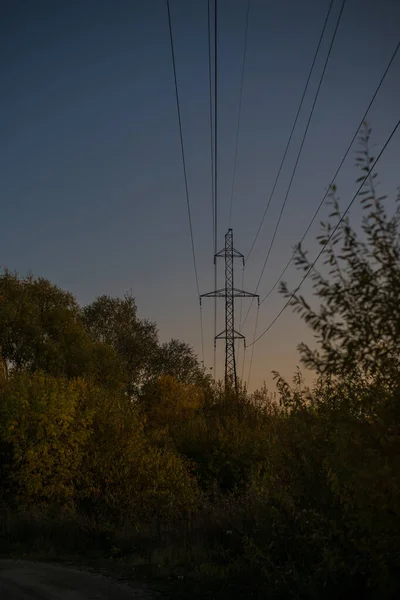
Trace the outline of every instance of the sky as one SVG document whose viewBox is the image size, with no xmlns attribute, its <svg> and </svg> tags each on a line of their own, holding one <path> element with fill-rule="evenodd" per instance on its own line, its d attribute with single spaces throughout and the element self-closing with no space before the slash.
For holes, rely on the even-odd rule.
<svg viewBox="0 0 400 600">
<path fill-rule="evenodd" d="M 176 337 L 189 343 L 202 358 L 198 299 L 192 259 L 176 107 L 166 4 L 163 0 L 2 0 L 0 7 L 0 147 L 2 215 L 0 222 L 0 265 L 25 275 L 29 270 L 72 292 L 82 305 L 102 294 L 122 296 L 129 291 L 136 297 L 140 316 L 157 322 L 161 341 Z M 247 256 L 265 208 L 293 122 L 329 4 L 328 0 L 251 0 L 232 218 L 235 248 Z M 374 92 L 400 37 L 400 3 L 395 0 L 347 0 L 286 208 L 259 290 L 264 297 L 291 255 L 326 190 Z M 170 0 L 191 210 L 200 293 L 214 289 L 206 0 Z M 228 226 L 238 115 L 247 0 L 218 0 L 218 244 L 221 249 Z M 326 32 L 291 147 L 261 233 L 245 269 L 244 287 L 251 292 L 255 289 L 288 184 L 342 1 L 335 0 Z M 288 309 L 254 348 L 250 390 L 265 382 L 273 390 L 272 369 L 290 379 L 300 361 L 296 347 L 300 341 L 312 342 L 312 335 L 302 321 Z M 369 114 L 376 153 L 380 150 L 400 116 L 400 52 Z M 400 182 L 400 136 L 398 132 L 381 159 L 378 170 L 383 190 L 393 197 Z M 341 201 L 345 207 L 356 191 L 355 147 L 336 180 Z M 213 365 L 213 300 L 203 300 L 205 365 Z M 275 291 L 260 308 L 257 332 L 262 333 L 286 301 Z M 304 242 L 312 257 L 317 253 L 318 218 Z M 242 333 L 252 342 L 257 309 L 254 305 Z M 223 377 L 224 343 L 217 344 L 217 377 Z M 284 276 L 292 290 L 302 276 L 291 267 Z M 224 329 L 223 300 L 218 306 L 218 330 Z M 246 349 L 243 375 L 247 380 L 251 348 Z M 360 211 L 356 204 L 350 216 L 357 225 Z M 236 284 L 241 286 L 241 266 L 237 263 Z M 238 373 L 242 373 L 243 349 L 238 356 Z M 223 285 L 223 263 L 219 264 L 219 285 Z M 304 294 L 311 294 L 311 287 L 305 283 Z M 245 299 L 242 314 L 250 306 Z M 239 318 L 240 300 L 235 307 Z"/>
</svg>

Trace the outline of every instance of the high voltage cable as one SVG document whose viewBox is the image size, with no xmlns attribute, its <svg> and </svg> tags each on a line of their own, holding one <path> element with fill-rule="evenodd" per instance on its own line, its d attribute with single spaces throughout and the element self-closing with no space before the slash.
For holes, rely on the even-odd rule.
<svg viewBox="0 0 400 600">
<path fill-rule="evenodd" d="M 213 255 L 217 253 L 216 211 L 217 213 L 214 174 L 214 141 L 213 130 L 212 85 L 212 64 L 211 41 L 211 11 L 210 0 L 208 0 L 208 10 L 207 14 L 208 20 L 208 52 L 209 98 L 210 139 L 211 178 L 212 206 L 213 236 Z M 214 298 L 214 339 L 217 334 L 217 298 Z M 214 342 L 213 361 L 213 376 L 216 380 L 216 345 Z M 217 265 L 215 260 L 214 265 L 214 288 L 217 289 Z"/>
<path fill-rule="evenodd" d="M 213 120 L 212 97 L 212 64 L 211 41 L 211 13 L 210 0 L 208 0 L 208 11 L 207 15 L 208 19 L 208 69 L 209 101 L 210 138 L 210 153 L 211 175 L 212 212 L 213 234 L 214 253 L 216 253 L 215 234 L 215 205 L 214 182 L 214 158 L 213 135 Z"/>
<path fill-rule="evenodd" d="M 342 0 L 341 8 L 337 19 L 335 28 L 321 75 L 310 113 L 303 136 L 289 183 L 274 231 L 263 266 L 256 288 L 255 293 L 258 291 L 275 239 L 291 188 L 297 169 L 298 164 L 301 156 L 305 141 L 319 95 L 322 84 L 336 36 L 343 12 L 346 0 Z M 253 301 L 252 301 L 247 312 L 244 320 L 242 326 L 243 327 L 251 310 Z"/>
<path fill-rule="evenodd" d="M 218 88 L 217 83 L 218 69 L 217 71 L 218 63 L 218 5 L 217 0 L 214 0 L 214 195 L 215 223 L 214 252 L 216 254 L 218 250 Z M 215 338 L 217 334 L 217 300 L 215 297 L 214 322 L 214 360 L 215 364 L 214 371 L 214 378 L 216 381 L 216 343 Z M 214 257 L 214 284 L 216 290 L 217 284 L 217 262 Z"/>
<path fill-rule="evenodd" d="M 214 196 L 215 200 L 214 207 L 215 231 L 214 244 L 215 254 L 217 253 L 218 233 L 218 84 L 218 8 L 218 1 L 214 0 Z"/>
<path fill-rule="evenodd" d="M 242 362 L 241 375 L 241 380 L 243 383 L 244 371 L 245 361 L 246 351 L 246 347 L 244 347 L 243 354 Z"/>
<path fill-rule="evenodd" d="M 188 185 L 186 163 L 183 138 L 181 117 L 179 97 L 177 80 L 175 56 L 173 37 L 169 0 L 167 0 L 167 5 L 170 39 L 173 68 L 175 92 L 177 111 L 179 130 L 182 161 L 184 178 L 186 198 L 190 235 L 195 276 L 198 295 L 200 295 L 200 291 L 198 281 L 198 276 L 195 252 L 193 231 Z"/>
<path fill-rule="evenodd" d="M 285 149 L 273 186 L 269 199 L 255 237 L 253 241 L 250 249 L 246 258 L 246 261 L 248 261 L 254 247 L 258 238 L 276 188 L 291 142 L 305 97 L 320 48 L 329 18 L 334 0 L 331 0 L 317 46 L 302 95 L 287 143 Z"/>
<path fill-rule="evenodd" d="M 255 346 L 254 343 L 250 345 L 252 346 L 251 353 L 249 368 L 247 383 L 247 389 L 248 389 L 250 382 L 252 367 L 254 354 L 254 350 Z M 253 341 L 255 338 L 258 325 L 259 311 L 259 305 L 257 307 L 256 319 L 255 321 L 254 334 Z"/>
<path fill-rule="evenodd" d="M 204 338 L 203 321 L 203 317 L 202 306 L 200 302 L 200 308 L 199 306 L 200 314 L 200 319 L 201 337 L 201 341 L 202 359 L 202 363 L 204 369 L 205 367 L 205 362 L 204 343 Z"/>
<path fill-rule="evenodd" d="M 358 134 L 361 127 L 365 120 L 378 93 L 395 58 L 400 47 L 400 41 L 399 41 L 382 76 L 369 104 L 355 132 L 337 169 L 329 185 L 327 190 L 319 204 L 299 243 L 301 245 L 309 231 L 329 192 L 336 179 L 336 178 L 344 163 Z M 269 297 L 285 273 L 292 262 L 296 254 L 296 249 L 273 285 L 260 303 L 261 304 Z"/>
<path fill-rule="evenodd" d="M 241 328 L 242 317 L 243 311 L 243 297 L 241 297 L 240 300 L 239 321 L 239 331 Z M 244 278 L 245 266 L 243 262 L 242 271 L 241 287 L 240 289 L 244 290 Z M 240 341 L 238 338 L 237 349 L 237 362 L 239 362 L 240 347 L 241 347 Z"/>
<path fill-rule="evenodd" d="M 214 220 L 215 224 L 214 239 L 214 256 L 218 250 L 218 0 L 214 0 Z M 216 381 L 216 343 L 215 339 L 217 334 L 217 300 L 215 297 L 214 302 L 214 378 Z M 214 257 L 214 282 L 215 290 L 217 287 L 217 262 Z"/>
<path fill-rule="evenodd" d="M 290 303 L 306 279 L 325 250 L 325 249 L 329 243 L 359 194 L 365 182 L 370 175 L 370 173 L 376 166 L 381 157 L 400 125 L 400 119 L 399 119 L 382 149 L 370 168 L 369 173 L 366 174 L 352 199 L 328 238 L 322 247 L 322 248 L 306 272 L 296 289 L 294 290 L 285 304 L 270 324 L 249 346 L 254 346 L 271 328 L 279 318 Z"/>
<path fill-rule="evenodd" d="M 190 232 L 192 253 L 194 270 L 198 297 L 200 296 L 200 292 L 196 259 L 192 223 L 190 201 L 189 196 L 186 163 L 183 138 L 181 117 L 179 97 L 177 79 L 175 54 L 173 36 L 171 18 L 170 5 L 169 0 L 166 0 L 167 8 L 169 29 L 173 69 L 175 92 L 177 111 L 179 129 L 180 141 L 182 160 L 187 207 L 189 227 Z M 200 309 L 200 317 L 201 337 L 203 341 L 203 326 L 202 313 Z M 204 344 L 202 344 L 203 350 L 203 364 L 204 362 Z"/>
<path fill-rule="evenodd" d="M 249 17 L 250 7 L 250 0 L 247 0 L 247 5 L 245 27 L 244 48 L 243 53 L 241 73 L 241 80 L 240 89 L 239 104 L 236 137 L 234 160 L 233 175 L 230 203 L 229 218 L 229 228 L 231 227 L 231 223 L 233 203 L 234 192 L 236 175 L 236 171 L 238 151 L 238 147 L 240 127 L 244 81 L 245 63 L 247 50 L 248 28 Z"/>
</svg>

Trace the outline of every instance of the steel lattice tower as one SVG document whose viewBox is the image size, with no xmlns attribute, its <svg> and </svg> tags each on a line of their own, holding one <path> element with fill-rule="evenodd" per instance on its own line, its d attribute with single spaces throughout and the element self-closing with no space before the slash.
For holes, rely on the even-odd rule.
<svg viewBox="0 0 400 600">
<path fill-rule="evenodd" d="M 234 258 L 241 258 L 244 266 L 244 256 L 235 249 L 233 245 L 233 232 L 230 228 L 225 236 L 225 247 L 214 256 L 214 264 L 217 258 L 225 258 L 225 287 L 200 296 L 200 302 L 202 297 L 218 297 L 225 298 L 225 330 L 215 336 L 214 344 L 217 339 L 226 339 L 225 362 L 225 385 L 227 388 L 233 386 L 237 392 L 237 379 L 235 353 L 235 339 L 241 339 L 245 342 L 245 337 L 239 332 L 235 331 L 235 315 L 234 306 L 235 298 L 240 297 L 257 297 L 259 300 L 259 295 L 235 288 L 234 285 Z"/>
</svg>

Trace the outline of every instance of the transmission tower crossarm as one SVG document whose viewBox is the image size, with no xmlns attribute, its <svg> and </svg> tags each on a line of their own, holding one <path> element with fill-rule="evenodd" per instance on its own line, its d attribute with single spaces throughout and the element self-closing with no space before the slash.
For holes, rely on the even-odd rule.
<svg viewBox="0 0 400 600">
<path fill-rule="evenodd" d="M 259 294 L 254 294 L 241 289 L 233 288 L 233 291 L 234 297 L 245 297 L 258 298 L 259 300 Z M 211 292 L 205 293 L 200 295 L 200 302 L 202 298 L 209 297 L 224 297 L 226 292 L 225 288 L 221 288 L 219 289 Z"/>
<path fill-rule="evenodd" d="M 232 248 L 231 253 L 232 257 L 235 258 L 241 258 L 243 261 L 244 264 L 244 255 L 238 251 L 236 249 Z M 217 258 L 225 258 L 226 256 L 226 249 L 225 247 L 217 253 L 215 254 L 214 259 L 214 260 Z"/>
<path fill-rule="evenodd" d="M 234 330 L 234 339 L 241 339 L 245 340 L 245 336 L 236 330 Z M 215 339 L 226 339 L 226 330 L 223 331 L 217 335 L 216 335 Z"/>
<path fill-rule="evenodd" d="M 225 288 L 222 288 L 211 292 L 200 295 L 200 302 L 203 297 L 224 297 L 225 295 Z"/>
<path fill-rule="evenodd" d="M 259 294 L 255 294 L 241 289 L 234 288 L 233 290 L 235 298 L 236 297 L 248 297 L 257 298 L 259 302 Z"/>
</svg>

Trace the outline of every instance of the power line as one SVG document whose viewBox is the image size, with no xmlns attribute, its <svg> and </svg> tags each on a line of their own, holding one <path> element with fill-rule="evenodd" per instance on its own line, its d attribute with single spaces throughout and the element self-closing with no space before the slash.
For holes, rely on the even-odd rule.
<svg viewBox="0 0 400 600">
<path fill-rule="evenodd" d="M 239 321 L 239 330 L 240 332 L 243 310 L 243 297 L 241 297 L 240 300 Z M 242 269 L 241 289 L 244 290 L 244 274 L 245 266 L 243 262 Z M 238 339 L 237 346 L 237 360 L 239 363 L 240 345 L 240 339 Z"/>
<path fill-rule="evenodd" d="M 243 354 L 242 362 L 241 375 L 241 380 L 243 383 L 244 371 L 245 361 L 246 351 L 246 347 L 244 347 Z"/>
<path fill-rule="evenodd" d="M 254 350 L 255 346 L 254 343 L 250 345 L 252 346 L 251 353 L 249 368 L 247 383 L 247 389 L 248 389 L 250 382 L 252 367 L 254 354 Z M 253 341 L 255 338 L 258 325 L 259 311 L 259 305 L 257 308 L 256 320 L 255 321 L 254 334 Z"/>
<path fill-rule="evenodd" d="M 167 0 L 167 4 L 168 18 L 170 38 L 173 68 L 175 92 L 179 129 L 181 152 L 183 169 L 188 217 L 190 234 L 194 269 L 198 295 L 200 295 L 197 266 L 195 252 L 193 232 L 190 203 L 188 187 L 187 171 L 183 138 L 180 105 L 178 88 L 177 79 L 176 66 L 174 45 L 169 0 Z"/>
<path fill-rule="evenodd" d="M 302 95 L 287 143 L 285 149 L 273 186 L 270 196 L 255 237 L 247 256 L 246 261 L 248 261 L 254 247 L 258 238 L 276 188 L 290 145 L 298 120 L 300 113 L 310 81 L 311 77 L 324 35 L 334 0 L 331 0 L 317 46 Z"/>
<path fill-rule="evenodd" d="M 333 229 L 330 235 L 322 247 L 322 248 L 306 272 L 296 289 L 294 290 L 285 304 L 270 324 L 249 346 L 254 346 L 271 328 L 279 318 L 290 303 L 321 256 L 348 212 L 359 194 L 365 182 L 370 175 L 370 173 L 376 166 L 381 157 L 400 125 L 400 119 L 399 119 L 382 149 L 370 168 L 370 171 L 363 178 L 361 183 L 348 206 Z"/>
<path fill-rule="evenodd" d="M 247 50 L 248 28 L 249 17 L 250 7 L 250 0 L 247 0 L 247 5 L 245 27 L 244 48 L 243 53 L 241 73 L 240 95 L 239 100 L 238 118 L 237 123 L 236 138 L 234 159 L 233 176 L 230 204 L 229 217 L 229 228 L 231 227 L 231 223 L 233 203 L 234 192 L 236 175 L 236 171 L 238 151 L 239 136 L 240 128 L 241 116 L 242 104 L 244 81 L 245 63 Z"/>
<path fill-rule="evenodd" d="M 200 318 L 201 336 L 201 340 L 202 358 L 202 362 L 203 368 L 205 367 L 205 363 L 204 344 L 204 338 L 203 323 L 203 319 L 202 306 L 200 302 Z"/>
<path fill-rule="evenodd" d="M 274 231 L 263 266 L 255 291 L 257 292 L 259 288 L 275 239 L 292 185 L 297 169 L 298 164 L 301 156 L 307 134 L 314 112 L 316 104 L 330 57 L 343 12 L 346 0 L 342 0 L 341 8 L 337 20 L 335 28 L 321 75 L 310 113 L 303 136 L 292 173 L 286 192 L 279 216 Z M 249 314 L 252 305 L 250 305 L 242 325 L 244 326 Z"/>
<path fill-rule="evenodd" d="M 182 124 L 177 79 L 176 66 L 174 44 L 169 0 L 167 0 L 167 8 L 169 29 L 174 78 L 174 82 L 179 131 L 182 160 L 187 207 L 189 227 L 190 234 L 194 271 L 198 297 L 200 297 L 200 291 L 198 277 L 197 265 L 195 251 L 193 231 L 188 184 L 186 164 L 184 145 L 183 139 Z M 203 357 L 203 363 L 204 361 L 203 324 L 202 313 L 200 309 L 200 322 Z"/>
<path fill-rule="evenodd" d="M 214 169 L 213 124 L 212 92 L 212 64 L 211 41 L 211 11 L 210 0 L 208 0 L 208 11 L 207 15 L 208 19 L 208 62 L 209 106 L 210 135 L 210 153 L 211 175 L 211 184 L 212 206 L 213 237 L 214 249 L 214 254 L 216 253 L 215 234 L 215 205 L 214 182 Z"/>
<path fill-rule="evenodd" d="M 212 203 L 213 238 L 213 254 L 217 254 L 217 244 L 216 217 L 217 211 L 216 202 L 214 172 L 214 144 L 212 94 L 212 63 L 211 40 L 211 11 L 210 0 L 208 0 L 208 11 L 207 15 L 208 19 L 208 64 L 209 86 L 209 108 L 210 130 L 210 148 L 211 170 L 211 181 Z M 214 340 L 217 334 L 217 300 L 215 297 L 214 302 Z M 213 357 L 213 376 L 216 380 L 216 345 L 214 342 Z M 214 261 L 214 287 L 216 290 L 217 284 L 217 265 Z"/>
<path fill-rule="evenodd" d="M 214 243 L 214 247 L 215 253 L 217 253 L 218 237 L 218 0 L 214 0 L 214 196 L 215 200 L 214 207 L 215 232 Z"/>
<path fill-rule="evenodd" d="M 245 360 L 246 350 L 246 346 L 244 342 L 243 347 L 243 356 L 242 361 L 241 376 L 240 378 L 243 383 L 244 371 Z M 243 312 L 243 298 L 241 298 L 240 301 L 239 327 L 239 332 L 241 329 L 242 318 Z M 244 289 L 244 279 L 245 269 L 245 265 L 243 262 L 242 276 L 241 285 L 241 289 Z M 238 349 L 238 363 L 239 361 L 239 354 L 240 344 L 239 342 Z"/>
<path fill-rule="evenodd" d="M 214 255 L 216 255 L 218 250 L 218 1 L 214 0 L 214 221 L 215 225 L 214 236 Z M 217 300 L 215 297 L 214 302 L 214 338 L 217 333 Z M 214 258 L 214 282 L 215 290 L 217 287 L 217 262 Z M 216 344 L 214 339 L 214 378 L 216 381 Z"/>
<path fill-rule="evenodd" d="M 358 126 L 334 175 L 310 222 L 299 243 L 301 245 L 309 231 L 329 192 L 336 179 L 336 178 L 344 163 L 344 162 L 348 155 L 361 127 L 365 121 L 373 103 L 394 60 L 400 47 L 400 41 L 399 41 L 380 80 L 378 85 Z M 295 250 L 274 284 L 265 296 L 260 303 L 261 305 L 269 297 L 285 273 L 292 262 L 296 254 L 296 250 Z"/>
</svg>

